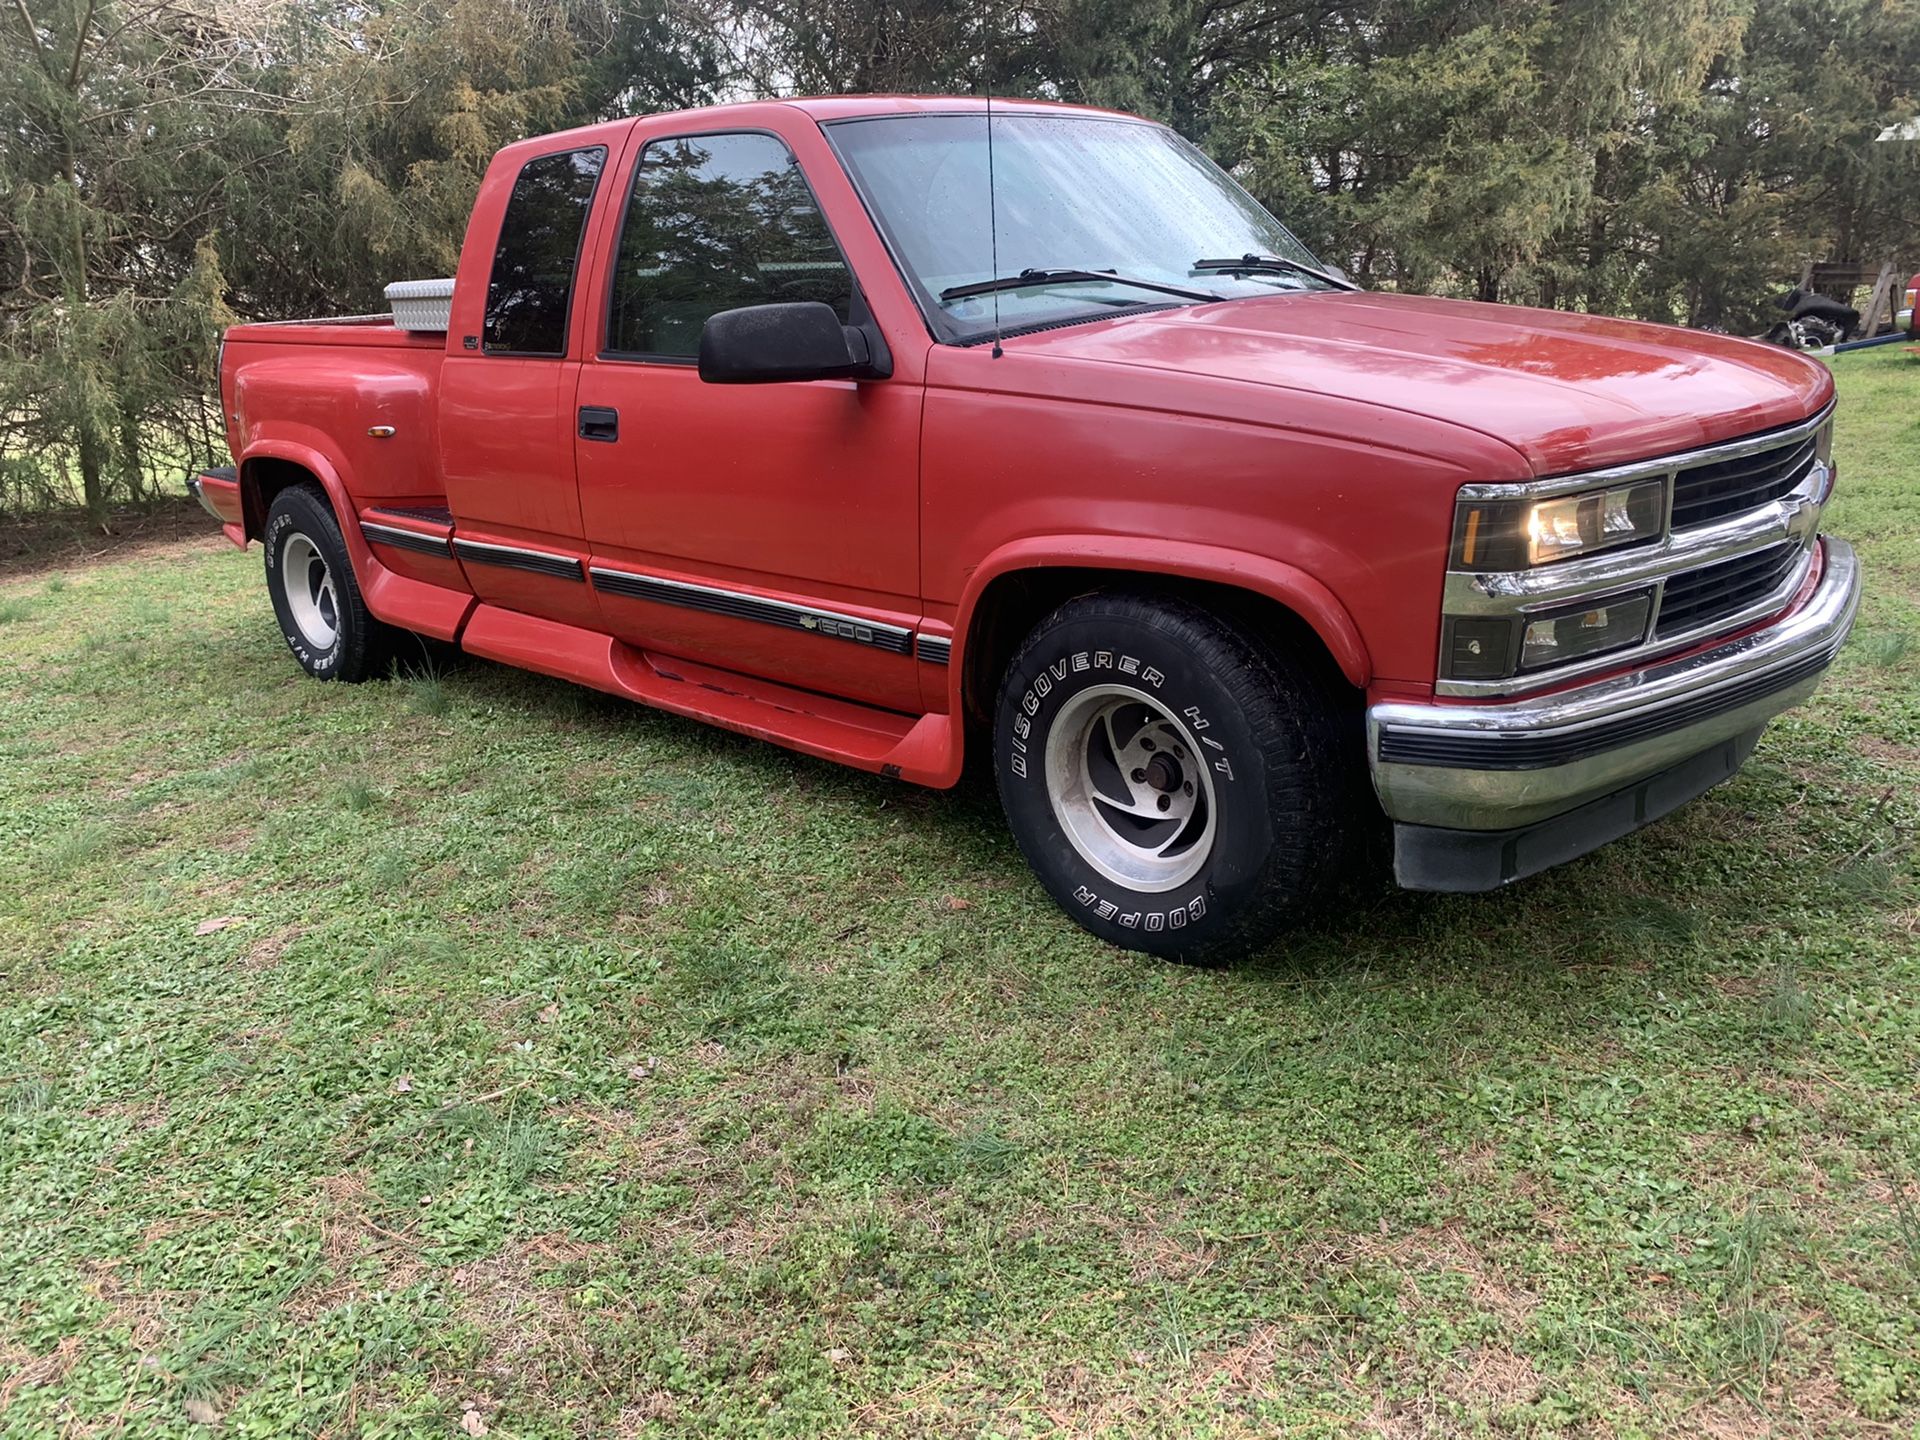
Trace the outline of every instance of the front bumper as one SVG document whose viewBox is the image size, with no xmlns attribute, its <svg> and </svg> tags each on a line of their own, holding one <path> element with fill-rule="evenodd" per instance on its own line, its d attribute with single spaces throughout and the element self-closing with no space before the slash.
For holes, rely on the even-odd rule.
<svg viewBox="0 0 1920 1440">
<path fill-rule="evenodd" d="M 1575 856 L 1644 824 L 1734 773 L 1769 719 L 1809 697 L 1844 642 L 1857 612 L 1861 581 L 1855 553 L 1845 541 L 1822 538 L 1823 565 L 1811 596 L 1772 626 L 1705 650 L 1550 695 L 1498 704 L 1378 703 L 1368 713 L 1369 756 L 1376 792 L 1396 828 L 1396 874 L 1411 888 L 1465 890 L 1492 888 Z M 1461 852 L 1458 867 L 1443 862 L 1450 849 Z"/>
</svg>

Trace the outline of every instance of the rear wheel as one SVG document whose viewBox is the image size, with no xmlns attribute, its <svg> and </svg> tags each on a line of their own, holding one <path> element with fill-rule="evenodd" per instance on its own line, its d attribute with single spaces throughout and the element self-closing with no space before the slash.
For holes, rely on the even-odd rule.
<svg viewBox="0 0 1920 1440">
<path fill-rule="evenodd" d="M 1288 656 L 1250 631 L 1180 597 L 1096 593 L 1067 602 L 1036 626 L 1007 668 L 996 709 L 995 760 L 1001 798 L 1015 838 L 1041 882 L 1078 923 L 1110 943 L 1182 960 L 1220 959 L 1250 947 L 1308 908 L 1336 881 L 1371 821 L 1355 783 L 1360 720 L 1319 657 Z"/>
<path fill-rule="evenodd" d="M 315 678 L 355 683 L 379 674 L 388 663 L 399 632 L 375 619 L 365 607 L 338 522 L 321 490 L 301 484 L 280 491 L 270 507 L 264 538 L 266 578 L 276 616 L 290 649 L 303 668 Z"/>
</svg>

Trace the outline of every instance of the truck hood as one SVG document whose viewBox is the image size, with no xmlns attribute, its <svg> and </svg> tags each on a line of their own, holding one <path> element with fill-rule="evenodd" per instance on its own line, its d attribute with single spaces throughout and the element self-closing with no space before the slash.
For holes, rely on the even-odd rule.
<svg viewBox="0 0 1920 1440">
<path fill-rule="evenodd" d="M 1514 447 L 1537 475 L 1567 473 L 1675 452 L 1799 421 L 1825 403 L 1834 388 L 1826 367 L 1779 347 L 1692 330 L 1582 314 L 1390 294 L 1303 292 L 1148 313 L 1035 334 L 1017 341 L 1023 353 L 1169 371 L 1344 398 L 1466 427 Z"/>
</svg>

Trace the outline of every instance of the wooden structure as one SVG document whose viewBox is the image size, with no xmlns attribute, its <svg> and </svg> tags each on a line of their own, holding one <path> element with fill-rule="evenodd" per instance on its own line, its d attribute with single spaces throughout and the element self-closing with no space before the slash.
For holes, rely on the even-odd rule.
<svg viewBox="0 0 1920 1440">
<path fill-rule="evenodd" d="M 1906 274 L 1892 256 L 1878 266 L 1845 262 L 1808 262 L 1798 283 L 1801 290 L 1827 295 L 1851 305 L 1858 289 L 1865 285 L 1873 286 L 1867 306 L 1861 308 L 1860 336 L 1870 337 L 1880 332 L 1884 310 L 1884 326 L 1889 330 L 1896 326 L 1902 284 Z"/>
</svg>

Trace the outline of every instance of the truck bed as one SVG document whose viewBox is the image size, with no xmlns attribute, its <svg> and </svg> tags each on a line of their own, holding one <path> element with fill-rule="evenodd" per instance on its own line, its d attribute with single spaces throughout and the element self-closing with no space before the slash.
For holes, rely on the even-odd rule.
<svg viewBox="0 0 1920 1440">
<path fill-rule="evenodd" d="M 253 343 L 277 345 L 338 345 L 360 347 L 401 348 L 434 352 L 445 350 L 445 334 L 404 330 L 395 324 L 389 312 L 368 315 L 331 317 L 272 322 L 255 322 L 231 326 L 225 333 L 228 343 Z"/>
</svg>

